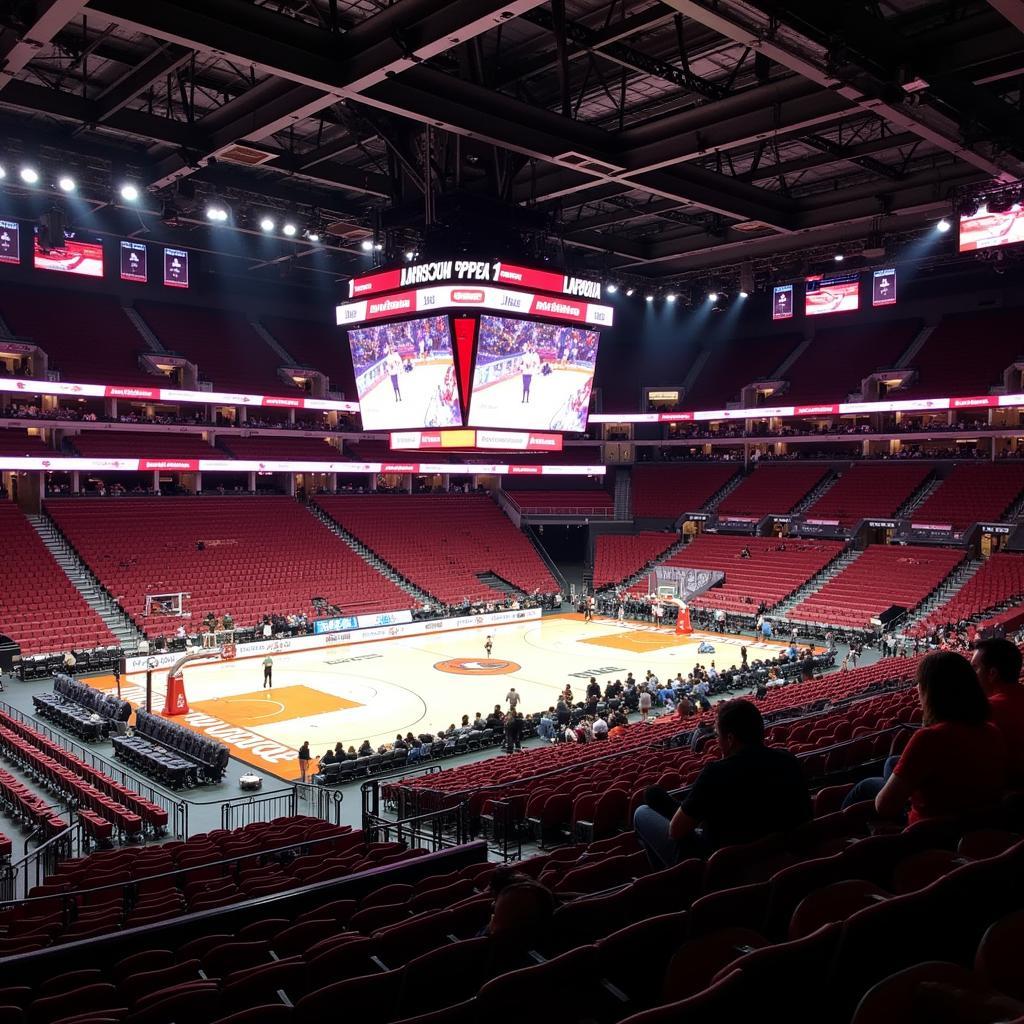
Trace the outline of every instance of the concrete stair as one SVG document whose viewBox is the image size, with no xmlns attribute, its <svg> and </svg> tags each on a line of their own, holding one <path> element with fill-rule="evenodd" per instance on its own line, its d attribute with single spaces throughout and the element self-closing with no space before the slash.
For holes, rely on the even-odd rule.
<svg viewBox="0 0 1024 1024">
<path fill-rule="evenodd" d="M 839 474 L 830 470 L 825 479 L 818 483 L 792 510 L 792 514 L 801 514 L 813 504 L 837 483 L 840 478 Z"/>
<path fill-rule="evenodd" d="M 138 312 L 133 307 L 125 305 L 122 309 L 126 316 L 131 322 L 152 352 L 166 354 L 168 351 L 153 331 Z"/>
<path fill-rule="evenodd" d="M 614 497 L 614 518 L 618 521 L 628 521 L 632 519 L 631 502 L 631 475 L 628 470 L 620 468 L 616 471 Z"/>
<path fill-rule="evenodd" d="M 959 564 L 935 591 L 910 614 L 902 628 L 906 629 L 918 623 L 942 605 L 949 601 L 984 565 L 984 560 L 972 560 Z M 1004 604 L 1008 606 L 1016 602 L 1009 601 Z"/>
<path fill-rule="evenodd" d="M 512 597 L 520 598 L 525 596 L 523 591 L 504 579 L 492 572 L 476 573 L 476 578 L 485 585 L 499 592 Z"/>
<path fill-rule="evenodd" d="M 858 558 L 862 552 L 846 549 L 830 563 L 782 601 L 768 609 L 768 614 L 773 617 L 780 617 L 792 621 L 800 621 L 791 619 L 790 612 L 803 601 L 813 594 L 819 591 L 830 581 Z"/>
<path fill-rule="evenodd" d="M 372 550 L 347 531 L 315 504 L 306 504 L 306 509 L 367 563 L 398 586 L 410 596 L 410 606 L 418 606 L 435 602 L 435 598 L 401 574 Z"/>
<path fill-rule="evenodd" d="M 896 517 L 907 517 L 925 501 L 938 487 L 942 483 L 942 479 L 933 473 L 928 476 L 924 482 L 899 508 L 896 513 Z"/>
<path fill-rule="evenodd" d="M 715 511 L 723 499 L 735 490 L 746 478 L 746 474 L 740 471 L 706 502 L 702 508 L 696 511 L 707 512 Z"/>
<path fill-rule="evenodd" d="M 135 650 L 143 634 L 76 553 L 53 521 L 46 514 L 27 515 L 29 521 L 51 554 L 53 558 L 87 603 L 102 619 L 125 651 L 130 652 Z"/>
</svg>

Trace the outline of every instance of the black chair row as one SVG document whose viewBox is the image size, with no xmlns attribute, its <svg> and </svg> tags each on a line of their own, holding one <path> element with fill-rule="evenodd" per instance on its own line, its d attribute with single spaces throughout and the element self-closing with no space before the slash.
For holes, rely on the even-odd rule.
<svg viewBox="0 0 1024 1024">
<path fill-rule="evenodd" d="M 64 669 L 64 655 L 60 653 L 49 654 L 31 655 L 15 658 L 14 670 L 20 679 L 25 680 L 50 677 Z M 82 651 L 74 650 L 72 652 L 76 660 L 76 671 L 85 672 L 113 671 L 114 667 L 119 663 L 124 653 L 119 646 L 111 646 Z"/>
<path fill-rule="evenodd" d="M 133 737 L 114 737 L 115 753 L 147 773 L 166 780 L 177 787 L 205 782 L 218 782 L 223 778 L 230 757 L 228 747 L 218 741 L 206 738 L 182 726 L 140 709 L 136 714 L 136 722 Z"/>
<path fill-rule="evenodd" d="M 87 741 L 96 741 L 115 731 L 122 731 L 132 712 L 131 705 L 113 694 L 99 690 L 77 681 L 63 673 L 54 673 L 54 692 L 33 695 L 33 704 L 39 716 L 53 721 Z"/>
</svg>

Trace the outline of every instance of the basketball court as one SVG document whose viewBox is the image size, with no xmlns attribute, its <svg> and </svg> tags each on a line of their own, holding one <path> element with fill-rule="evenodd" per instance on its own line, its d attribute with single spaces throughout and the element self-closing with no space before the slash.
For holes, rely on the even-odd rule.
<svg viewBox="0 0 1024 1024">
<path fill-rule="evenodd" d="M 522 695 L 521 708 L 529 713 L 553 705 L 568 682 L 579 697 L 592 674 L 603 684 L 632 672 L 639 681 L 650 668 L 661 680 L 690 672 L 697 662 L 724 668 L 740 663 L 740 646 L 747 646 L 750 658 L 774 654 L 786 644 L 705 633 L 677 637 L 672 629 L 598 618 L 587 624 L 580 615 L 568 614 L 508 625 L 362 643 L 274 656 L 272 689 L 263 688 L 262 658 L 187 664 L 183 671 L 190 712 L 172 720 L 226 743 L 237 758 L 285 779 L 297 777 L 297 748 L 306 740 L 315 756 L 339 742 L 358 747 L 367 738 L 376 747 L 402 733 L 435 732 L 479 711 L 485 716 L 514 686 Z M 122 695 L 136 705 L 145 703 L 145 672 L 122 679 Z M 153 709 L 162 711 L 167 670 L 153 672 Z M 88 681 L 107 689 L 115 686 L 112 676 Z M 712 643 L 715 654 L 698 654 L 700 641 Z M 494 638 L 490 658 L 483 647 L 488 632 Z"/>
</svg>

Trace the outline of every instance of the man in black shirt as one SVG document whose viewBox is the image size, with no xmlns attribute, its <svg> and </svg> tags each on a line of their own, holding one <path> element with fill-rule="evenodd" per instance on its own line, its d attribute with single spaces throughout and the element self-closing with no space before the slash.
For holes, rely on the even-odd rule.
<svg viewBox="0 0 1024 1024">
<path fill-rule="evenodd" d="M 669 866 L 688 856 L 705 856 L 719 847 L 750 842 L 769 834 L 789 830 L 812 817 L 811 802 L 803 772 L 797 759 L 785 749 L 764 747 L 764 721 L 758 708 L 749 700 L 734 700 L 718 704 L 716 730 L 723 758 L 705 766 L 688 794 L 669 819 L 663 793 L 652 793 L 634 815 L 634 826 L 655 867 Z"/>
</svg>

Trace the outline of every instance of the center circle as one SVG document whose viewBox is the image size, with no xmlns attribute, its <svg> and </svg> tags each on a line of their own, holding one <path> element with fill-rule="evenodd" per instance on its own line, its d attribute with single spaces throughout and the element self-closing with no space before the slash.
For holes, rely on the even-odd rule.
<svg viewBox="0 0 1024 1024">
<path fill-rule="evenodd" d="M 434 669 L 451 674 L 470 675 L 488 675 L 509 674 L 520 670 L 521 666 L 514 662 L 498 659 L 490 659 L 456 658 L 434 663 Z"/>
</svg>

